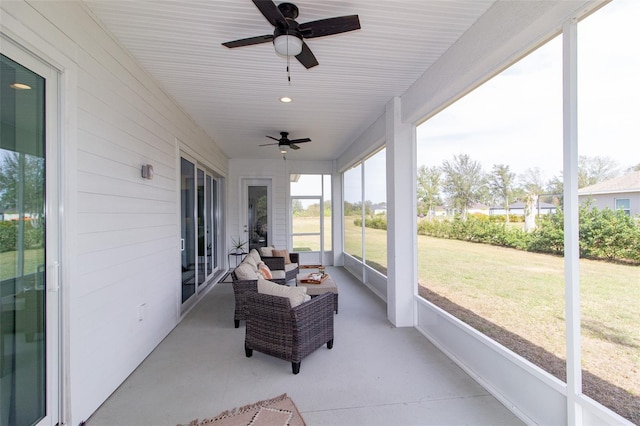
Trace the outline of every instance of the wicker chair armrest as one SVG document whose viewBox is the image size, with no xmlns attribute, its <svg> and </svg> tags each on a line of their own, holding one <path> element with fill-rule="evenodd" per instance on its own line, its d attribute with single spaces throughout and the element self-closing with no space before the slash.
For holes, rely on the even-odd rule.
<svg viewBox="0 0 640 426">
<path fill-rule="evenodd" d="M 301 329 L 315 326 L 323 321 L 330 320 L 331 329 L 333 328 L 334 302 L 333 293 L 325 293 L 315 297 L 291 309 L 298 329 Z"/>
<path fill-rule="evenodd" d="M 292 263 L 297 263 L 299 266 L 299 253 L 289 253 L 289 256 Z"/>
<path fill-rule="evenodd" d="M 285 268 L 284 257 L 261 257 L 261 260 L 268 266 L 270 270 L 285 270 Z"/>
<path fill-rule="evenodd" d="M 233 280 L 232 285 L 233 285 L 234 293 L 237 294 L 249 292 L 257 292 L 257 280 Z"/>
</svg>

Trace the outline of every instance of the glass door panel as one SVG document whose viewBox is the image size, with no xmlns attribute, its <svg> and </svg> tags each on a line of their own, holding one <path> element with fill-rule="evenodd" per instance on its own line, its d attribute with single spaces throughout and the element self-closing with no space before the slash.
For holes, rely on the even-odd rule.
<svg viewBox="0 0 640 426">
<path fill-rule="evenodd" d="M 198 269 L 197 280 L 199 286 L 205 281 L 206 273 L 206 229 L 207 227 L 205 215 L 205 200 L 206 196 L 205 185 L 205 174 L 203 170 L 199 169 L 197 171 L 197 239 L 198 243 L 197 248 Z"/>
<path fill-rule="evenodd" d="M 46 416 L 47 373 L 45 291 L 47 285 L 45 276 L 45 79 L 3 55 L 0 57 L 0 261 L 0 425 L 35 424 Z"/>
<path fill-rule="evenodd" d="M 268 186 L 249 186 L 248 188 L 248 199 L 247 222 L 249 245 L 249 250 L 267 246 L 268 234 Z"/>
<path fill-rule="evenodd" d="M 181 227 L 181 245 L 182 253 L 181 257 L 182 267 L 182 288 L 181 290 L 183 303 L 191 297 L 195 293 L 196 273 L 195 214 L 194 210 L 195 200 L 195 165 L 191 162 L 181 157 L 181 210 L 182 214 Z"/>
<path fill-rule="evenodd" d="M 205 221 L 206 225 L 206 236 L 205 240 L 206 260 L 206 273 L 207 277 L 213 273 L 212 250 L 212 228 L 213 230 L 212 211 L 213 207 L 212 200 L 212 179 L 210 175 L 206 175 L 205 207 L 206 215 Z"/>
</svg>

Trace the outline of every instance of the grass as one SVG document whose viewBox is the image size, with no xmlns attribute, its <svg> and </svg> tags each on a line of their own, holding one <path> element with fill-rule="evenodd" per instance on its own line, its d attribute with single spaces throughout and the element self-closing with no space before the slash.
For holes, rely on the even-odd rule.
<svg viewBox="0 0 640 426">
<path fill-rule="evenodd" d="M 418 271 L 420 294 L 537 365 L 564 381 L 566 352 L 565 335 L 565 308 L 564 259 L 560 257 L 461 241 L 418 236 Z M 586 394 L 636 423 L 640 422 L 640 330 L 640 271 L 639 267 L 582 259 L 580 263 L 583 387 Z M 367 259 L 386 266 L 386 231 L 366 229 Z M 360 255 L 362 229 L 353 225 L 353 218 L 345 218 L 345 252 Z"/>
<path fill-rule="evenodd" d="M 0 281 L 16 277 L 17 260 L 15 251 L 7 252 L 0 253 Z M 44 249 L 40 248 L 40 249 L 25 250 L 24 269 L 24 275 L 35 273 L 39 265 L 44 264 Z"/>
<path fill-rule="evenodd" d="M 294 233 L 318 233 L 320 230 L 319 221 L 319 217 L 294 217 L 292 227 Z M 319 251 L 320 249 L 319 236 L 309 236 L 301 235 L 295 237 L 293 247 L 294 251 Z M 324 216 L 324 248 L 326 252 L 332 250 L 331 225 L 331 216 Z"/>
</svg>

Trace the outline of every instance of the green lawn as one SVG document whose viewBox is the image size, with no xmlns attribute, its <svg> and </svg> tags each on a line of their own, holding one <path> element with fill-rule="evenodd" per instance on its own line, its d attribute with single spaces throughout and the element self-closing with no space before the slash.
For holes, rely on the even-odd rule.
<svg viewBox="0 0 640 426">
<path fill-rule="evenodd" d="M 319 217 L 295 217 L 293 220 L 293 233 L 316 233 L 320 232 Z M 293 247 L 294 251 L 320 251 L 320 242 L 318 236 L 295 236 L 293 243 Z M 331 223 L 331 216 L 324 216 L 324 248 L 326 252 L 332 250 Z"/>
<path fill-rule="evenodd" d="M 17 268 L 16 251 L 6 252 L 0 253 L 0 281 L 16 277 L 16 266 Z M 35 273 L 39 265 L 44 264 L 44 251 L 41 247 L 40 249 L 25 250 L 24 269 L 24 275 Z"/>
<path fill-rule="evenodd" d="M 419 284 L 478 316 L 485 319 L 484 326 L 519 336 L 528 346 L 536 346 L 561 360 L 566 359 L 564 308 L 564 258 L 475 243 L 418 236 L 418 268 Z M 583 369 L 625 390 L 637 398 L 640 394 L 640 288 L 640 267 L 585 260 L 580 260 Z M 367 258 L 386 266 L 386 232 L 367 228 Z M 362 228 L 354 226 L 352 218 L 346 218 L 345 223 L 345 248 L 347 253 L 359 253 Z M 549 366 L 539 365 L 547 370 Z"/>
</svg>

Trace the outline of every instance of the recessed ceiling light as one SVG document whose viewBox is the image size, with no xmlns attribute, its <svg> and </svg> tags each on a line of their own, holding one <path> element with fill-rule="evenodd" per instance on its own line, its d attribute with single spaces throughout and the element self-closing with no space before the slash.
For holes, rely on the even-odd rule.
<svg viewBox="0 0 640 426">
<path fill-rule="evenodd" d="M 19 83 L 14 83 L 9 86 L 12 88 L 18 90 L 30 90 L 31 88 L 32 87 L 25 84 Z"/>
<path fill-rule="evenodd" d="M 288 103 L 292 102 L 292 98 L 288 97 L 289 96 L 284 96 L 280 98 L 280 102 L 284 103 Z"/>
</svg>

